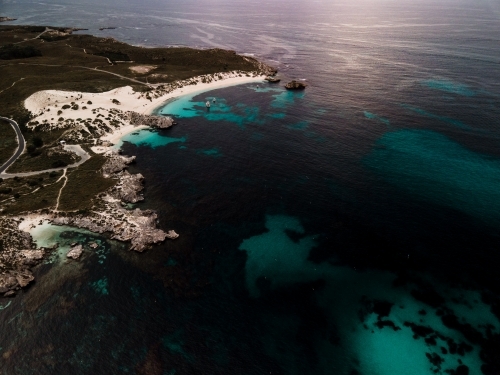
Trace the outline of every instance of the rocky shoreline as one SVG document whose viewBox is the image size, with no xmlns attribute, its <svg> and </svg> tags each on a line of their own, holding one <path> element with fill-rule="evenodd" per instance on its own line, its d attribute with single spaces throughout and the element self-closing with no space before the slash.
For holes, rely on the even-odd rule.
<svg viewBox="0 0 500 375">
<path fill-rule="evenodd" d="M 37 92 L 25 100 L 25 107 L 33 114 L 27 126 L 30 130 L 45 131 L 64 129 L 64 137 L 59 138 L 67 144 L 86 144 L 95 154 L 101 154 L 107 159 L 100 170 L 104 178 L 116 180 L 112 187 L 94 196 L 90 210 L 65 212 L 57 210 L 58 204 L 41 210 L 25 212 L 18 216 L 0 216 L 0 296 L 11 297 L 34 280 L 32 269 L 56 249 L 37 249 L 29 231 L 44 222 L 56 225 L 66 225 L 102 234 L 106 233 L 113 239 L 129 243 L 129 249 L 140 252 L 168 239 L 175 239 L 180 236 L 173 230 L 164 231 L 158 227 L 158 216 L 153 210 L 130 209 L 128 205 L 143 201 L 144 178 L 140 173 L 132 174 L 127 171 L 127 166 L 135 160 L 135 156 L 126 157 L 109 147 L 125 133 L 141 127 L 165 129 L 176 124 L 172 118 L 163 116 L 144 114 L 148 109 L 152 110 L 176 91 L 184 95 L 199 84 L 219 86 L 215 82 L 230 79 L 237 83 L 258 78 L 263 71 L 270 75 L 275 70 L 259 62 L 259 70 L 254 72 L 232 72 L 201 76 L 168 84 L 157 85 L 149 91 L 135 92 L 129 87 L 119 88 L 101 94 L 55 91 Z M 92 249 L 92 244 L 81 243 L 72 247 L 66 255 L 70 262 L 78 261 L 84 249 Z M 51 118 L 53 111 L 61 117 L 56 121 Z M 59 189 L 59 198 L 64 188 L 65 184 Z M 66 171 L 60 179 L 66 178 Z"/>
<path fill-rule="evenodd" d="M 36 249 L 30 234 L 19 229 L 19 225 L 20 219 L 5 217 L 0 217 L 0 239 L 3 249 L 0 253 L 0 295 L 7 297 L 15 295 L 16 291 L 27 286 L 34 279 L 31 268 L 37 265 L 44 257 L 45 253 L 45 249 Z"/>
<path fill-rule="evenodd" d="M 153 210 L 126 209 L 127 203 L 135 203 L 144 199 L 141 193 L 143 189 L 144 177 L 140 174 L 131 174 L 126 170 L 127 166 L 135 160 L 135 156 L 127 157 L 114 152 L 107 152 L 107 160 L 101 171 L 105 177 L 119 180 L 117 184 L 99 197 L 90 213 L 84 214 L 57 212 L 46 214 L 39 212 L 33 212 L 28 215 L 36 215 L 36 224 L 47 221 L 55 225 L 66 225 L 84 229 L 101 234 L 108 233 L 112 239 L 130 243 L 130 250 L 141 252 L 166 239 L 175 239 L 180 236 L 173 230 L 166 232 L 158 228 L 158 220 L 157 215 Z M 37 249 L 29 232 L 20 229 L 20 224 L 24 221 L 24 217 L 0 217 L 0 241 L 3 249 L 0 253 L 0 296 L 9 297 L 14 296 L 17 291 L 29 285 L 34 279 L 31 269 L 42 261 L 53 249 Z M 68 253 L 66 257 L 77 260 L 83 252 L 82 244 L 76 244 Z"/>
</svg>

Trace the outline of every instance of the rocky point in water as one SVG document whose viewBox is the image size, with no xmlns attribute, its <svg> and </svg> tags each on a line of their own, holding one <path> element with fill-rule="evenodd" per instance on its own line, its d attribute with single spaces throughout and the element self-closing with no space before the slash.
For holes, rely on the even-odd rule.
<svg viewBox="0 0 500 375">
<path fill-rule="evenodd" d="M 83 251 L 83 246 L 79 244 L 70 249 L 70 250 L 67 254 L 67 256 L 68 258 L 77 259 L 82 255 Z"/>
<path fill-rule="evenodd" d="M 43 249 L 36 250 L 30 235 L 22 231 L 18 227 L 20 221 L 13 218 L 0 217 L 0 227 L 2 230 L 0 233 L 0 295 L 7 297 L 14 295 L 16 291 L 27 286 L 34 278 L 30 269 L 39 263 L 43 258 L 45 253 Z"/>
<path fill-rule="evenodd" d="M 300 90 L 305 89 L 307 85 L 301 82 L 295 81 L 296 80 L 292 80 L 292 81 L 286 84 L 285 87 L 288 90 Z"/>
</svg>

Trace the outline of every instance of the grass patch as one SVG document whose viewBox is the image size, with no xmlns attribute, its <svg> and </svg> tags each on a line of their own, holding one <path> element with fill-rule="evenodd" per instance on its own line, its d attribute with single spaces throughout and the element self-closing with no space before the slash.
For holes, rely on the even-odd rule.
<svg viewBox="0 0 500 375">
<path fill-rule="evenodd" d="M 22 46 L 24 45 L 18 45 L 8 44 L 0 47 L 0 60 L 4 60 L 21 59 L 33 57 L 40 56 L 42 55 L 41 51 L 30 45 Z"/>
<path fill-rule="evenodd" d="M 19 194 L 19 198 L 2 203 L 4 208 L 3 214 L 18 214 L 23 212 L 47 208 L 51 208 L 55 207 L 57 196 L 64 181 L 62 180 L 57 183 L 53 183 L 59 178 L 60 174 L 56 176 L 50 177 L 48 173 L 43 175 L 23 178 L 5 180 L 0 184 L 0 188 L 11 188 L 12 192 L 8 195 L 4 194 L 0 194 L 0 201 L 10 197 L 14 197 L 15 194 Z M 50 186 L 40 187 L 43 185 L 48 185 Z M 38 188 L 34 193 L 30 193 Z"/>
<path fill-rule="evenodd" d="M 82 165 L 68 173 L 68 181 L 62 193 L 59 204 L 59 210 L 64 211 L 70 211 L 87 210 L 91 208 L 93 199 L 96 195 L 105 191 L 115 185 L 117 181 L 113 179 L 105 178 L 102 175 L 101 169 L 106 160 L 104 156 L 98 155 L 94 155 Z"/>
<path fill-rule="evenodd" d="M 26 131 L 24 135 L 26 142 L 26 152 L 9 168 L 8 172 L 13 173 L 34 171 L 38 171 L 67 165 L 75 163 L 70 155 L 60 155 L 56 154 L 48 156 L 52 147 L 58 147 L 58 141 L 66 131 L 65 129 L 55 129 L 51 131 Z"/>
<path fill-rule="evenodd" d="M 69 155 L 65 154 L 59 155 L 48 155 L 49 149 L 44 148 L 40 150 L 36 149 L 33 154 L 24 154 L 8 169 L 8 173 L 13 173 L 35 171 L 39 171 L 54 168 L 59 168 L 64 167 L 75 162 L 73 158 Z"/>
<path fill-rule="evenodd" d="M 259 65 L 255 59 L 238 55 L 234 52 L 220 49 L 200 50 L 188 48 L 145 48 L 133 46 L 108 38 L 101 38 L 88 35 L 68 35 L 61 38 L 51 38 L 49 43 L 39 39 L 26 41 L 22 44 L 23 48 L 39 50 L 42 55 L 24 59 L 0 60 L 0 90 L 11 86 L 13 82 L 17 82 L 15 86 L 1 93 L 2 113 L 13 118 L 22 126 L 29 118 L 21 102 L 36 91 L 52 89 L 92 92 L 101 92 L 131 84 L 136 90 L 144 86 L 92 69 L 97 68 L 132 78 L 136 78 L 135 74 L 129 70 L 130 63 L 116 63 L 110 66 L 105 57 L 115 60 L 132 60 L 138 64 L 148 64 L 157 66 L 154 73 L 167 78 L 161 80 L 166 83 L 199 75 L 233 70 L 250 71 L 258 70 Z M 0 25 L 0 46 L 33 38 L 40 33 L 41 28 L 11 25 Z M 155 82 L 161 79 L 151 77 L 150 82 Z M 48 40 L 50 34 L 44 34 L 44 38 Z M 53 28 L 63 31 L 69 30 L 61 28 Z M 92 68 L 90 71 L 82 67 Z"/>
<path fill-rule="evenodd" d="M 18 145 L 16 141 L 16 134 L 10 123 L 6 122 L 7 121 L 0 120 L 0 166 L 4 164 L 14 153 L 17 149 Z"/>
</svg>

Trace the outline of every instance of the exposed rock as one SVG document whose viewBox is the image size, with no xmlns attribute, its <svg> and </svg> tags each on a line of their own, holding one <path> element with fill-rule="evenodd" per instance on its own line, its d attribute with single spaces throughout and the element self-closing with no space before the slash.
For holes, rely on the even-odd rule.
<svg viewBox="0 0 500 375">
<path fill-rule="evenodd" d="M 125 169 L 130 164 L 135 160 L 135 156 L 128 157 L 120 155 L 117 152 L 113 152 L 106 155 L 107 159 L 102 168 L 103 174 L 106 177 L 110 176 L 111 174 L 119 172 Z"/>
<path fill-rule="evenodd" d="M 157 128 L 168 128 L 175 124 L 174 120 L 170 117 L 163 117 L 150 115 L 146 115 L 131 111 L 126 112 L 128 119 L 132 125 L 145 125 Z"/>
<path fill-rule="evenodd" d="M 142 182 L 145 178 L 140 174 L 131 174 L 125 170 L 121 176 L 118 184 L 113 187 L 110 194 L 115 198 L 123 201 L 129 203 L 135 203 L 144 199 L 142 195 L 138 193 L 143 190 Z"/>
<path fill-rule="evenodd" d="M 25 269 L 23 270 L 10 270 L 0 275 L 0 293 L 2 293 L 6 296 L 10 296 L 14 294 L 16 290 L 26 287 L 34 278 L 30 270 Z"/>
<path fill-rule="evenodd" d="M 169 236 L 163 231 L 156 228 L 157 214 L 150 210 L 142 210 L 138 209 L 132 210 L 127 210 L 121 207 L 118 201 L 110 196 L 107 196 L 107 207 L 106 211 L 100 213 L 96 212 L 91 216 L 85 216 L 79 215 L 72 217 L 58 217 L 53 220 L 53 223 L 59 225 L 72 225 L 80 228 L 84 228 L 96 233 L 103 233 L 107 232 L 112 233 L 112 238 L 126 242 L 130 241 L 131 245 L 130 249 L 141 252 L 148 248 L 152 244 L 164 241 Z"/>
<path fill-rule="evenodd" d="M 13 21 L 17 20 L 14 18 L 5 17 L 0 17 L 0 22 Z"/>
<path fill-rule="evenodd" d="M 285 87 L 286 89 L 291 90 L 300 90 L 305 89 L 307 85 L 301 82 L 300 82 L 293 80 L 292 81 L 286 84 Z"/>
<path fill-rule="evenodd" d="M 93 248 L 91 249 L 96 249 L 99 245 L 95 242 L 91 242 L 89 245 L 89 247 Z"/>
<path fill-rule="evenodd" d="M 77 260 L 82 254 L 83 253 L 83 249 L 82 245 L 76 245 L 67 253 L 67 257 L 70 258 Z"/>
<path fill-rule="evenodd" d="M 167 237 L 170 239 L 175 239 L 179 237 L 179 233 L 178 235 L 174 230 L 169 230 L 167 233 Z"/>
<path fill-rule="evenodd" d="M 269 76 L 264 79 L 270 83 L 278 83 L 282 80 L 281 79 L 276 77 L 270 76 Z"/>
<path fill-rule="evenodd" d="M 0 293 L 6 296 L 10 296 L 14 295 L 16 290 L 27 286 L 34 278 L 29 268 L 39 263 L 44 255 L 44 250 L 33 250 L 34 246 L 30 234 L 19 229 L 19 220 L 8 217 L 0 217 Z"/>
<path fill-rule="evenodd" d="M 26 287 L 30 282 L 34 280 L 34 277 L 29 270 L 25 270 L 21 272 L 16 272 L 15 276 L 18 283 L 21 288 Z"/>
<path fill-rule="evenodd" d="M 38 250 L 21 250 L 17 253 L 19 253 L 19 257 L 23 258 L 22 263 L 25 265 L 29 266 L 33 266 L 39 263 L 39 261 L 43 259 L 45 253 L 44 250 L 40 249 Z"/>
</svg>

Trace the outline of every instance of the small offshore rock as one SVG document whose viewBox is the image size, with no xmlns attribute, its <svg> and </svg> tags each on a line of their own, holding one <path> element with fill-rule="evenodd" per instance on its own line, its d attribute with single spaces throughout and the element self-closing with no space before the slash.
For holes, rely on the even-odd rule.
<svg viewBox="0 0 500 375">
<path fill-rule="evenodd" d="M 293 80 L 292 81 L 286 84 L 285 87 L 286 89 L 291 90 L 301 90 L 305 89 L 307 85 L 301 82 L 300 82 Z"/>
<path fill-rule="evenodd" d="M 78 245 L 74 247 L 67 253 L 67 256 L 68 258 L 77 259 L 81 256 L 83 252 L 83 248 L 82 245 Z"/>
<path fill-rule="evenodd" d="M 179 237 L 179 234 L 177 233 L 173 230 L 169 230 L 167 233 L 166 237 L 170 239 L 175 239 Z"/>
<path fill-rule="evenodd" d="M 91 242 L 89 245 L 92 249 L 96 249 L 98 246 L 99 245 L 95 242 Z"/>
<path fill-rule="evenodd" d="M 4 297 L 9 297 L 15 295 L 15 291 L 11 290 L 7 292 L 4 294 Z"/>
</svg>

